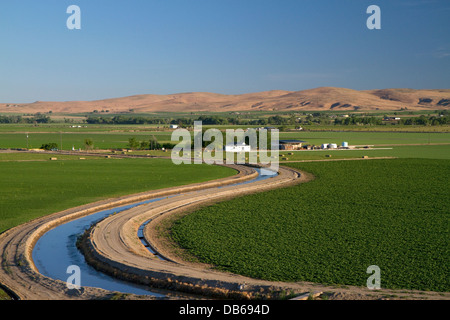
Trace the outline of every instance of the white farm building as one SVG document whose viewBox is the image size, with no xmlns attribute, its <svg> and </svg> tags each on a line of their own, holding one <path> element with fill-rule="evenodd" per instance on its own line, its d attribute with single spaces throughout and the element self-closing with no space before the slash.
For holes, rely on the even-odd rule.
<svg viewBox="0 0 450 320">
<path fill-rule="evenodd" d="M 226 152 L 250 152 L 251 150 L 251 146 L 244 143 L 240 143 L 242 144 L 228 144 L 224 146 L 225 153 Z"/>
</svg>

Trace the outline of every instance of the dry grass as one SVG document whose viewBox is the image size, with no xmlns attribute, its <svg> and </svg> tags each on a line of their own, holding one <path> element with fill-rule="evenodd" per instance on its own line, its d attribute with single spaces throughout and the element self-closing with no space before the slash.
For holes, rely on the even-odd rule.
<svg viewBox="0 0 450 320">
<path fill-rule="evenodd" d="M 111 112 L 122 112 L 132 110 L 136 112 L 165 112 L 169 109 L 173 112 L 200 111 L 217 111 L 224 112 L 228 111 L 263 110 L 267 111 L 278 110 L 321 110 L 354 111 L 356 106 L 362 110 L 398 110 L 406 107 L 410 110 L 428 110 L 443 109 L 444 105 L 437 105 L 443 99 L 450 100 L 450 90 L 428 90 L 394 89 L 360 91 L 344 88 L 322 87 L 313 89 L 293 92 L 277 90 L 237 95 L 228 95 L 198 92 L 163 95 L 155 95 L 151 94 L 93 101 L 45 102 L 39 101 L 29 104 L 20 104 L 12 106 L 4 103 L 0 104 L 0 112 L 30 113 L 37 112 L 61 112 L 68 113 L 91 112 L 95 110 L 107 110 Z"/>
</svg>

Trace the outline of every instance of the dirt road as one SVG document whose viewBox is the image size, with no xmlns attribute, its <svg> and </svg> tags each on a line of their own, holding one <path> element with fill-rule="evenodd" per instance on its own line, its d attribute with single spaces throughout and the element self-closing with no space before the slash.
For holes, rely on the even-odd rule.
<svg viewBox="0 0 450 320">
<path fill-rule="evenodd" d="M 305 293 L 326 292 L 329 299 L 380 299 L 397 297 L 413 299 L 450 299 L 449 295 L 408 291 L 379 290 L 375 292 L 363 287 L 333 287 L 310 283 L 292 283 L 274 282 L 254 279 L 230 273 L 218 271 L 207 265 L 185 261 L 167 245 L 164 236 L 154 230 L 161 228 L 161 222 L 170 216 L 188 212 L 211 203 L 249 193 L 257 192 L 309 181 L 313 177 L 290 168 L 281 167 L 278 176 L 270 179 L 246 185 L 209 189 L 185 194 L 148 205 L 137 207 L 122 214 L 109 217 L 97 224 L 85 237 L 83 243 L 83 251 L 93 265 L 107 273 L 130 281 L 162 288 L 222 298 L 279 298 L 287 293 L 299 295 Z M 146 249 L 138 237 L 139 226 L 150 220 L 144 230 L 144 237 L 155 252 L 167 260 L 162 260 Z"/>
<path fill-rule="evenodd" d="M 169 188 L 106 200 L 74 208 L 39 218 L 24 224 L 8 230 L 0 235 L 0 286 L 20 299 L 28 300 L 57 299 L 97 299 L 110 297 L 114 293 L 100 289 L 84 287 L 80 290 L 69 290 L 64 282 L 46 277 L 38 272 L 32 259 L 32 251 L 36 242 L 44 233 L 61 224 L 99 211 L 149 199 L 208 188 L 243 182 L 253 178 L 258 175 L 252 168 L 240 166 L 230 166 L 237 170 L 237 174 L 231 177 L 216 180 L 205 183 L 199 183 L 186 186 Z"/>
</svg>

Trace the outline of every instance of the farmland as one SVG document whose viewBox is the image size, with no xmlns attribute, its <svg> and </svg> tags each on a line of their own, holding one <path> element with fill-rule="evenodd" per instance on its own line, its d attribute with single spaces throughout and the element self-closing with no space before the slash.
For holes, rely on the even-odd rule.
<svg viewBox="0 0 450 320">
<path fill-rule="evenodd" d="M 323 132 L 321 131 L 317 132 L 298 132 L 294 133 L 290 132 L 280 132 L 280 140 L 287 139 L 299 139 L 307 141 L 310 145 L 319 145 L 332 142 L 339 143 L 346 141 L 354 145 L 390 145 L 417 144 L 440 143 L 450 143 L 450 133 L 436 133 L 414 132 L 371 132 L 367 131 L 363 132 L 337 132 L 329 131 Z"/>
<path fill-rule="evenodd" d="M 92 139 L 94 149 L 126 148 L 128 144 L 128 139 L 135 137 L 138 141 L 148 140 L 154 138 L 160 143 L 164 143 L 171 142 L 171 131 L 141 131 L 136 128 L 134 130 L 130 129 L 123 132 L 108 131 L 78 132 L 73 131 L 57 132 L 53 132 L 50 130 L 38 132 L 30 132 L 26 131 L 16 132 L 6 132 L 0 133 L 0 148 L 40 148 L 43 144 L 51 142 L 57 143 L 59 148 L 64 150 L 79 149 L 85 149 L 84 139 Z M 402 145 L 425 144 L 437 144 L 450 143 L 450 133 L 439 133 L 375 132 L 280 132 L 280 140 L 287 139 L 300 139 L 311 145 L 320 145 L 323 143 L 339 143 L 346 141 L 353 145 L 374 145 L 381 146 Z"/>
<path fill-rule="evenodd" d="M 442 159 L 450 159 L 450 144 L 448 145 L 412 145 L 396 146 L 381 148 L 360 149 L 350 150 L 325 150 L 303 151 L 280 151 L 280 162 L 293 161 L 323 160 L 330 159 L 345 159 L 360 158 L 367 155 L 370 158 L 378 157 L 419 158 Z"/>
<path fill-rule="evenodd" d="M 448 187 L 450 148 L 449 126 L 345 126 L 305 125 L 303 130 L 282 130 L 279 139 L 299 139 L 310 145 L 347 142 L 363 147 L 356 150 L 279 151 L 281 163 L 313 173 L 317 179 L 306 184 L 244 197 L 207 207 L 177 222 L 172 233 L 173 238 L 199 260 L 213 264 L 219 269 L 270 280 L 319 282 L 323 284 L 364 286 L 367 278 L 366 268 L 374 263 L 382 269 L 382 288 L 395 288 L 448 291 L 448 204 L 446 191 Z M 70 154 L 55 152 L 19 152 L 11 150 L 0 151 L 0 172 L 3 178 L 0 187 L 0 232 L 38 217 L 102 199 L 167 187 L 205 181 L 232 175 L 234 171 L 222 167 L 190 165 L 174 166 L 169 159 L 140 158 L 131 160 L 128 155 L 146 155 L 170 157 L 170 150 L 134 150 L 111 153 L 111 149 L 128 149 L 130 137 L 140 142 L 155 139 L 160 143 L 171 143 L 172 130 L 163 125 L 64 123 L 35 124 L 0 124 L 0 149 L 39 148 L 44 144 L 55 143 L 63 150 L 79 149 L 83 151 Z M 359 159 L 363 156 L 400 158 L 393 160 L 289 163 L 295 161 Z M 236 125 L 203 125 L 204 128 L 232 129 L 252 127 Z M 85 139 L 93 140 L 92 149 L 86 147 Z M 49 161 L 49 157 L 56 157 L 57 161 Z"/>
<path fill-rule="evenodd" d="M 58 160 L 79 160 L 81 156 L 73 155 L 68 155 L 60 154 L 52 153 L 54 154 L 46 153 L 37 153 L 15 152 L 0 152 L 0 162 L 18 162 L 41 161 L 49 161 L 50 157 L 54 157 Z M 96 156 L 89 156 L 88 160 L 100 160 L 104 157 Z M 87 158 L 81 158 L 82 160 Z"/>
<path fill-rule="evenodd" d="M 134 137 L 139 140 L 148 140 L 153 136 L 160 142 L 169 142 L 171 137 L 169 133 L 152 132 L 152 133 L 106 133 L 102 132 L 76 133 L 71 132 L 60 134 L 62 133 L 41 132 L 39 133 L 28 133 L 28 139 L 26 133 L 4 133 L 0 134 L 0 148 L 28 148 L 40 148 L 43 144 L 51 142 L 57 143 L 59 148 L 64 150 L 79 149 L 84 149 L 85 147 L 84 143 L 85 139 L 91 139 L 93 142 L 93 147 L 98 149 L 127 148 L 129 138 Z"/>
<path fill-rule="evenodd" d="M 102 199 L 152 190 L 168 187 L 212 180 L 236 174 L 234 170 L 223 167 L 202 165 L 190 166 L 183 165 L 175 166 L 170 160 L 162 159 L 112 159 L 90 158 L 81 161 L 76 157 L 58 155 L 58 161 L 48 161 L 48 155 L 12 154 L 0 154 L 0 172 L 2 179 L 0 186 L 0 232 L 12 227 L 41 216 Z M 16 161 L 23 158 L 28 161 Z"/>
<path fill-rule="evenodd" d="M 288 165 L 314 174 L 317 179 L 301 185 L 243 197 L 204 208 L 176 222 L 172 230 L 174 239 L 202 262 L 211 263 L 220 269 L 256 278 L 285 281 L 307 281 L 327 284 L 365 286 L 367 278 L 366 270 L 369 265 L 376 265 L 381 268 L 381 288 L 449 291 L 449 235 L 448 230 L 450 209 L 448 199 L 450 168 L 449 160 L 423 159 L 383 160 L 306 163 Z"/>
<path fill-rule="evenodd" d="M 77 149 L 85 147 L 84 140 L 89 139 L 93 140 L 93 149 L 127 148 L 128 139 L 135 137 L 138 141 L 148 140 L 154 137 L 159 143 L 166 143 L 171 142 L 172 130 L 168 129 L 168 125 L 133 125 L 75 124 L 48 123 L 50 124 L 29 125 L 23 124 L 0 124 L 0 148 L 40 148 L 42 144 L 53 142 L 58 144 L 59 149 L 69 150 L 73 148 Z M 309 145 L 319 145 L 323 143 L 339 143 L 346 141 L 353 145 L 392 145 L 435 144 L 450 143 L 449 125 L 435 126 L 374 126 L 370 127 L 362 126 L 325 126 L 311 125 L 305 126 L 305 131 L 280 131 L 280 139 L 298 139 L 306 141 Z M 221 130 L 252 127 L 253 126 L 211 125 L 203 125 L 204 130 L 213 127 Z"/>
</svg>

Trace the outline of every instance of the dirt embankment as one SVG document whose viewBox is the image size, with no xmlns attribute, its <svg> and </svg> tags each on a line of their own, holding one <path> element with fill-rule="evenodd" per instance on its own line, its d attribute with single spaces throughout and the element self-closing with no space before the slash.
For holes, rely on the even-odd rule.
<svg viewBox="0 0 450 320">
<path fill-rule="evenodd" d="M 32 259 L 32 251 L 37 241 L 44 233 L 57 226 L 71 220 L 103 210 L 141 201 L 148 199 L 177 194 L 181 192 L 190 192 L 207 188 L 227 185 L 252 179 L 258 174 L 251 168 L 239 166 L 229 166 L 237 170 L 237 175 L 204 183 L 193 184 L 185 186 L 162 189 L 113 199 L 109 199 L 74 208 L 39 218 L 6 231 L 0 235 L 0 262 L 0 282 L 5 290 L 12 293 L 17 298 L 27 300 L 58 299 L 97 299 L 110 297 L 113 293 L 102 289 L 84 287 L 80 290 L 68 290 L 65 282 L 46 277 L 38 272 Z"/>
<path fill-rule="evenodd" d="M 262 191 L 308 181 L 313 178 L 306 173 L 300 174 L 291 168 L 280 168 L 280 176 L 246 186 L 235 186 L 213 190 L 203 190 L 195 194 L 190 193 L 154 203 L 150 206 L 141 206 L 120 215 L 108 217 L 86 233 L 82 243 L 83 251 L 91 263 L 103 271 L 120 278 L 156 287 L 222 298 L 259 299 L 281 298 L 291 295 L 320 292 L 329 299 L 385 299 L 389 298 L 412 299 L 450 299 L 450 295 L 430 292 L 383 290 L 372 291 L 364 287 L 336 287 L 310 283 L 288 283 L 259 280 L 216 270 L 211 266 L 183 259 L 178 247 L 167 241 L 164 225 L 168 220 L 176 218 L 206 205 L 245 194 Z M 136 234 L 142 223 L 151 220 L 144 229 L 144 237 L 157 254 L 167 259 L 164 262 L 144 247 Z"/>
</svg>

